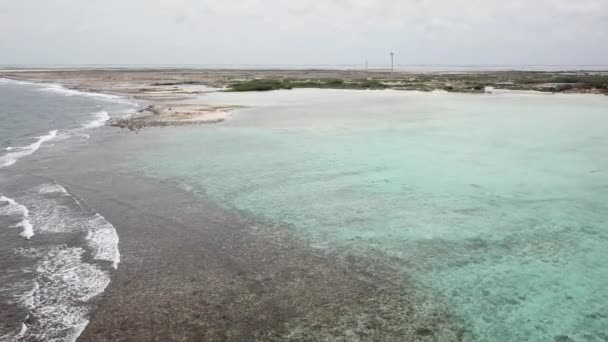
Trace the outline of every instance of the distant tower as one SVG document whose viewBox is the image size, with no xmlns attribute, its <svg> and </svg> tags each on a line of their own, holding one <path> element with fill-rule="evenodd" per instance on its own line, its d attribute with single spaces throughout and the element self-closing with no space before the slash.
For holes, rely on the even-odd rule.
<svg viewBox="0 0 608 342">
<path fill-rule="evenodd" d="M 390 52 L 391 60 L 391 77 L 392 77 L 394 70 L 394 52 Z"/>
</svg>

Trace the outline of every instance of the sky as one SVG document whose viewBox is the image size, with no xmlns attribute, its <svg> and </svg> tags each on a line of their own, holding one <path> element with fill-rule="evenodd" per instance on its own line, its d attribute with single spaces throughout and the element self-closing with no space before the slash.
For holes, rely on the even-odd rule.
<svg viewBox="0 0 608 342">
<path fill-rule="evenodd" d="M 0 0 L 0 64 L 191 64 L 214 65 L 332 65 L 363 64 L 368 59 L 371 66 L 388 63 L 390 51 L 394 51 L 397 65 L 608 65 L 608 0 L 249 0 Z"/>
</svg>

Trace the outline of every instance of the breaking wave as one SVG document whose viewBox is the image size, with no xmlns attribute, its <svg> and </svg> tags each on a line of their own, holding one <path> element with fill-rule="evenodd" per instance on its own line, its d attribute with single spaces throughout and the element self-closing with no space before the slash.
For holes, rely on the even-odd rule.
<svg viewBox="0 0 608 342">
<path fill-rule="evenodd" d="M 18 216 L 21 220 L 16 224 L 12 226 L 14 227 L 23 229 L 20 235 L 28 239 L 34 236 L 33 226 L 29 219 L 30 215 L 29 213 L 29 209 L 23 205 L 18 203 L 14 200 L 5 196 L 0 196 L 0 216 Z M 2 207 L 2 202 L 7 203 Z"/>
<path fill-rule="evenodd" d="M 102 127 L 110 118 L 109 113 L 103 109 L 92 113 L 92 121 L 85 123 L 74 129 L 52 130 L 45 135 L 33 138 L 35 141 L 29 145 L 21 146 L 9 146 L 3 148 L 7 153 L 0 155 L 0 168 L 8 167 L 16 163 L 19 159 L 30 155 L 37 151 L 43 144 L 55 138 L 59 135 L 66 136 L 73 136 L 88 137 L 87 133 L 82 133 L 82 130 L 92 129 Z M 124 115 L 128 115 L 139 105 L 125 97 L 113 95 L 69 89 L 58 84 L 35 83 L 35 82 L 11 80 L 11 79 L 0 78 L 0 83 L 10 83 L 34 86 L 37 91 L 54 93 L 66 96 L 79 96 L 93 98 L 104 101 L 129 105 L 130 109 L 125 109 Z"/>
<path fill-rule="evenodd" d="M 110 282 L 110 271 L 116 269 L 120 261 L 119 240 L 115 227 L 98 213 L 85 206 L 62 186 L 55 183 L 48 183 L 28 190 L 27 195 L 14 199 L 0 195 L 0 217 L 11 220 L 20 219 L 23 224 L 14 225 L 24 227 L 24 231 L 21 235 L 26 236 L 25 231 L 27 225 L 30 229 L 32 241 L 40 237 L 36 247 L 14 249 L 14 255 L 31 260 L 34 266 L 27 270 L 21 270 L 26 274 L 35 274 L 30 280 L 15 284 L 2 284 L 2 291 L 11 291 L 17 305 L 26 310 L 27 314 L 20 326 L 14 327 L 13 332 L 8 335 L 0 330 L 0 340 L 75 341 L 87 325 L 91 302 L 104 291 Z M 74 246 L 74 241 L 82 241 L 81 245 Z M 43 241 L 53 241 L 47 245 Z"/>
<path fill-rule="evenodd" d="M 37 137 L 35 142 L 29 145 L 18 147 L 11 147 L 7 148 L 7 151 L 12 151 L 0 157 L 0 168 L 6 167 L 12 165 L 17 162 L 17 160 L 21 158 L 32 154 L 40 148 L 44 142 L 51 140 L 57 136 L 58 130 L 51 130 L 47 135 Z"/>
<path fill-rule="evenodd" d="M 88 123 L 83 125 L 83 128 L 88 129 L 90 129 L 100 127 L 105 125 L 105 124 L 110 118 L 109 114 L 105 111 L 101 111 L 94 113 L 94 120 Z"/>
</svg>

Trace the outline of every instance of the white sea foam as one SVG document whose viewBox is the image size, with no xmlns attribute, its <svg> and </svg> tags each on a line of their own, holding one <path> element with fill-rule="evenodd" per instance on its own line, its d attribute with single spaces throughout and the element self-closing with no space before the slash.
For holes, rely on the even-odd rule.
<svg viewBox="0 0 608 342">
<path fill-rule="evenodd" d="M 39 83 L 32 82 L 26 81 L 22 81 L 5 78 L 0 78 L 0 83 L 5 84 L 10 83 L 14 84 L 31 85 L 39 85 Z"/>
<path fill-rule="evenodd" d="M 7 204 L 3 206 L 0 206 L 0 215 L 9 216 L 18 215 L 23 219 L 12 227 L 18 228 L 22 228 L 22 232 L 20 235 L 24 237 L 29 240 L 34 234 L 33 226 L 30 221 L 30 213 L 28 208 L 12 199 L 5 196 L 0 196 L 0 202 L 7 202 Z"/>
<path fill-rule="evenodd" d="M 41 89 L 43 91 L 52 92 L 62 94 L 66 96 L 80 96 L 98 98 L 113 100 L 122 100 L 122 98 L 118 96 L 91 92 L 86 92 L 77 90 L 69 89 L 57 84 L 51 84 L 53 85 L 48 85 Z"/>
<path fill-rule="evenodd" d="M 44 142 L 51 140 L 57 136 L 57 130 L 52 130 L 47 135 L 36 137 L 37 141 L 29 145 L 21 147 L 18 147 L 18 151 L 8 153 L 0 157 L 0 168 L 6 167 L 12 165 L 19 159 L 26 156 L 30 155 L 40 148 Z"/>
<path fill-rule="evenodd" d="M 27 333 L 28 326 L 24 323 L 22 323 L 22 326 L 20 331 L 17 336 L 18 338 L 22 338 L 25 337 L 26 331 Z"/>
<path fill-rule="evenodd" d="M 55 93 L 70 97 L 73 96 L 78 96 L 94 98 L 105 100 L 109 100 L 113 102 L 130 103 L 127 99 L 121 96 L 99 93 L 95 92 L 70 89 L 58 84 L 49 84 L 33 83 L 40 86 L 41 86 L 40 91 Z"/>
<path fill-rule="evenodd" d="M 97 213 L 94 217 L 86 222 L 88 226 L 88 234 L 86 238 L 90 247 L 93 249 L 93 257 L 98 260 L 103 260 L 112 262 L 114 268 L 116 269 L 118 264 L 120 261 L 120 253 L 118 247 L 119 239 L 115 229 L 104 217 Z"/>
<path fill-rule="evenodd" d="M 90 91 L 85 91 L 67 88 L 62 85 L 54 83 L 46 83 L 26 81 L 17 80 L 2 78 L 0 78 L 0 82 L 34 86 L 37 86 L 40 91 L 55 93 L 70 97 L 73 96 L 78 96 L 94 98 L 115 102 L 129 104 L 133 106 L 137 106 L 137 104 L 122 96 L 101 93 Z"/>
<path fill-rule="evenodd" d="M 40 185 L 37 189 L 37 193 L 45 196 L 33 196 L 27 203 L 33 213 L 32 220 L 39 231 L 49 233 L 86 232 L 87 245 L 92 249 L 93 258 L 97 260 L 109 261 L 115 269 L 120 261 L 120 255 L 118 246 L 119 240 L 115 227 L 102 216 L 96 212 L 92 212 L 81 204 L 76 197 L 72 196 L 65 188 L 58 184 L 53 183 Z"/>
<path fill-rule="evenodd" d="M 7 197 L 1 197 L 0 202 L 7 202 L 7 205 L 0 207 L 0 214 L 15 215 L 23 215 L 25 209 L 29 208 L 28 215 L 39 234 L 83 234 L 85 245 L 78 247 L 70 247 L 63 245 L 51 245 L 47 247 L 17 249 L 14 254 L 33 259 L 36 278 L 16 286 L 17 304 L 26 309 L 29 315 L 20 328 L 16 327 L 10 340 L 61 341 L 75 341 L 87 325 L 90 307 L 89 303 L 102 293 L 110 282 L 110 264 L 85 261 L 89 251 L 92 259 L 111 263 L 111 267 L 116 268 L 121 259 L 118 247 L 119 240 L 114 226 L 101 215 L 87 208 L 62 186 L 56 183 L 48 183 L 33 188 L 27 195 L 18 198 L 26 207 Z M 5 336 L 0 336 L 1 342 Z"/>
<path fill-rule="evenodd" d="M 25 293 L 20 299 L 20 301 L 24 307 L 29 308 L 33 306 L 34 304 L 34 299 L 36 294 L 39 290 L 40 285 L 39 285 L 38 281 L 34 279 L 35 280 L 31 281 L 29 286 Z M 26 319 L 29 318 L 29 313 Z M 25 250 L 21 250 L 22 252 Z"/>
<path fill-rule="evenodd" d="M 89 302 L 104 291 L 110 281 L 109 274 L 95 265 L 83 261 L 84 249 L 64 246 L 55 246 L 49 248 L 24 250 L 23 255 L 37 260 L 36 270 L 37 276 L 30 289 L 23 296 L 21 302 L 28 310 L 31 317 L 27 320 L 31 323 L 21 337 L 27 340 L 48 341 L 75 341 L 88 323 L 89 308 L 81 304 Z"/>
<path fill-rule="evenodd" d="M 91 215 L 90 211 L 83 207 L 77 199 L 69 194 L 65 188 L 57 184 L 43 184 L 37 188 L 36 195 L 33 195 L 24 200 L 33 213 L 31 219 L 39 232 L 50 233 L 63 233 L 86 232 L 86 221 Z"/>
<path fill-rule="evenodd" d="M 83 128 L 88 129 L 101 127 L 105 125 L 105 124 L 110 118 L 109 114 L 105 111 L 100 111 L 95 113 L 94 114 L 94 120 L 88 123 L 83 125 Z"/>
<path fill-rule="evenodd" d="M 61 194 L 68 195 L 68 193 L 66 189 L 60 185 L 58 184 L 44 184 L 39 187 L 38 192 L 41 194 L 46 194 L 57 193 Z"/>
<path fill-rule="evenodd" d="M 117 113 L 118 117 L 132 115 L 134 108 L 140 107 L 140 105 L 123 96 L 106 94 L 69 89 L 61 85 L 57 84 L 39 83 L 26 81 L 22 81 L 0 78 L 0 83 L 8 83 L 25 85 L 37 87 L 38 91 L 55 93 L 67 96 L 77 96 L 88 97 L 115 103 L 120 103 L 128 105 L 133 108 Z M 5 147 L 4 150 L 10 152 L 0 156 L 0 168 L 6 167 L 15 164 L 21 158 L 32 154 L 41 147 L 42 143 L 57 137 L 58 130 L 52 130 L 46 135 L 38 137 L 36 142 L 26 146 L 15 146 Z M 64 136 L 69 136 L 69 133 L 78 135 L 80 130 L 96 128 L 103 126 L 110 118 L 109 112 L 101 110 L 97 112 L 93 113 L 93 120 L 84 124 L 79 128 L 71 130 L 65 132 Z M 88 135 L 84 136 L 88 139 Z"/>
</svg>

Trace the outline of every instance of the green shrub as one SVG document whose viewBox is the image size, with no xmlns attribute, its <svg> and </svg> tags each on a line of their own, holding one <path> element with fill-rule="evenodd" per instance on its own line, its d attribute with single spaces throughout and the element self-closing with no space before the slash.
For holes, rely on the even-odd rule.
<svg viewBox="0 0 608 342">
<path fill-rule="evenodd" d="M 325 79 L 301 81 L 292 79 L 277 80 L 273 79 L 254 79 L 246 81 L 234 83 L 229 86 L 229 91 L 241 92 L 254 91 L 265 91 L 285 89 L 302 88 L 340 89 L 384 89 L 389 87 L 377 80 L 368 80 L 346 81 L 339 79 Z"/>
<path fill-rule="evenodd" d="M 282 89 L 291 89 L 290 84 L 282 81 L 282 80 L 256 79 L 248 81 L 236 83 L 229 85 L 230 91 L 240 92 L 255 91 L 268 91 Z"/>
</svg>

